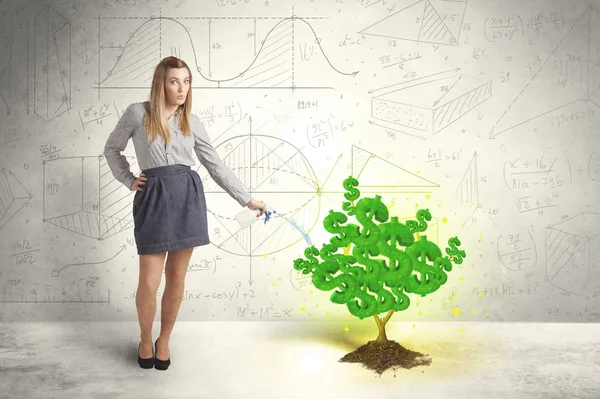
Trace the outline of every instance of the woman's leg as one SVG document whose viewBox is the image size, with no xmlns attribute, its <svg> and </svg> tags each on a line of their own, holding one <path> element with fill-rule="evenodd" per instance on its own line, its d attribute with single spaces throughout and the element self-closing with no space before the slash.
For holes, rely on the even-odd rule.
<svg viewBox="0 0 600 399">
<path fill-rule="evenodd" d="M 168 345 L 173 327 L 178 313 L 183 296 L 185 279 L 194 247 L 172 251 L 168 251 L 168 254 L 165 269 L 165 275 L 166 281 L 161 306 L 161 323 L 160 338 L 157 344 L 157 350 L 156 357 L 162 360 L 166 360 L 170 357 L 168 349 Z"/>
<path fill-rule="evenodd" d="M 136 294 L 136 305 L 141 332 L 141 346 L 138 352 L 142 358 L 148 358 L 152 357 L 153 340 L 152 335 L 152 327 L 155 316 L 157 303 L 157 290 L 160 285 L 163 271 L 163 268 L 166 252 L 161 252 L 152 254 L 139 255 L 139 262 L 140 266 L 138 288 Z"/>
</svg>

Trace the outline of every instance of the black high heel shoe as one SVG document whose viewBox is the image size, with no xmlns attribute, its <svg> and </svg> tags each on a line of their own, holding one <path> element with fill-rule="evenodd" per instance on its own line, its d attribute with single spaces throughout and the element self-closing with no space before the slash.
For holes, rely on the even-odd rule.
<svg viewBox="0 0 600 399">
<path fill-rule="evenodd" d="M 167 370 L 170 365 L 170 356 L 168 360 L 164 360 L 158 359 L 155 355 L 154 360 L 154 367 L 158 370 Z M 155 341 L 155 353 L 157 353 L 156 348 L 156 344 L 158 340 L 160 337 Z"/>
<path fill-rule="evenodd" d="M 154 354 L 153 352 L 153 357 L 149 358 L 142 358 L 139 354 L 139 350 L 141 345 L 141 341 L 138 347 L 138 363 L 140 367 L 145 369 L 149 369 L 154 367 Z"/>
</svg>

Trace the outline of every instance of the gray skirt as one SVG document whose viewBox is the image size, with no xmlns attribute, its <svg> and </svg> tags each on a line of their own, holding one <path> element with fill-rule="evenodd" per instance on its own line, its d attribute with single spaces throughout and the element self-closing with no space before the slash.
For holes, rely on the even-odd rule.
<svg viewBox="0 0 600 399">
<path fill-rule="evenodd" d="M 187 165 L 175 164 L 142 170 L 148 179 L 141 190 L 136 191 L 133 203 L 134 233 L 138 254 L 141 255 L 206 245 L 210 243 L 208 232 L 207 217 L 207 207 L 202 182 L 198 174 Z"/>
</svg>

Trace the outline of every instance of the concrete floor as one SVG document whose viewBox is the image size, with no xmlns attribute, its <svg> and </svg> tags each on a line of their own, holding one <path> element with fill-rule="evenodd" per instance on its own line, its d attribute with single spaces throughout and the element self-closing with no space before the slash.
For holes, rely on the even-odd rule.
<svg viewBox="0 0 600 399">
<path fill-rule="evenodd" d="M 361 321 L 320 323 L 234 322 L 177 322 L 170 341 L 171 365 L 167 371 L 141 369 L 137 363 L 138 323 L 110 322 L 84 323 L 7 323 L 0 325 L 0 399 L 76 398 L 279 398 L 378 398 L 600 398 L 600 326 L 592 324 L 459 323 L 388 323 L 386 335 L 409 349 L 428 354 L 432 359 L 432 364 L 407 370 L 388 371 L 380 375 L 357 364 L 339 363 L 338 359 L 376 337 L 376 326 L 372 318 Z M 154 339 L 158 336 L 160 325 L 158 321 L 154 327 Z"/>
</svg>

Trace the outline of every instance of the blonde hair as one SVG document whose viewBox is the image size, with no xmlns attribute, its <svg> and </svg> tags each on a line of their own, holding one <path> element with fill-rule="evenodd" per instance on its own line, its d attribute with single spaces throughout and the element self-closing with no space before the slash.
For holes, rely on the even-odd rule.
<svg viewBox="0 0 600 399">
<path fill-rule="evenodd" d="M 192 82 L 192 74 L 187 64 L 182 60 L 172 56 L 165 58 L 156 66 L 152 82 L 149 103 L 149 108 L 146 113 L 144 121 L 147 134 L 152 143 L 158 136 L 162 137 L 165 142 L 171 143 L 171 138 L 168 120 L 165 113 L 166 98 L 165 97 L 165 85 L 167 77 L 168 69 L 175 68 L 187 68 L 189 75 L 190 89 L 187 93 L 185 102 L 179 106 L 176 112 L 178 116 L 179 128 L 185 135 L 191 135 L 190 125 L 192 101 L 192 92 L 191 88 Z"/>
</svg>

